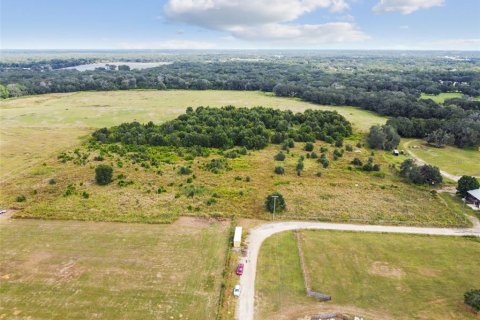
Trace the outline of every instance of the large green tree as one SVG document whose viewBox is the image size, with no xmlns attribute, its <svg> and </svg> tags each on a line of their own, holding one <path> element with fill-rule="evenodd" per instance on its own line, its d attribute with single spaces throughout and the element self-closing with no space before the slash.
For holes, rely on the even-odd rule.
<svg viewBox="0 0 480 320">
<path fill-rule="evenodd" d="M 468 191 L 480 188 L 480 184 L 476 177 L 470 176 L 462 176 L 459 180 L 457 186 L 457 194 L 458 194 L 462 197 L 466 197 Z"/>
</svg>

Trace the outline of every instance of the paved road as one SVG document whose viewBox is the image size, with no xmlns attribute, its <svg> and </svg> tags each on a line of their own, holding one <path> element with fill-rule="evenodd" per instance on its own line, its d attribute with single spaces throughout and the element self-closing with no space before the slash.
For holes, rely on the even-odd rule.
<svg viewBox="0 0 480 320">
<path fill-rule="evenodd" d="M 286 222 L 268 223 L 257 227 L 251 230 L 246 240 L 248 247 L 247 256 L 242 260 L 246 262 L 244 272 L 240 280 L 241 289 L 241 293 L 237 302 L 236 319 L 243 320 L 254 320 L 254 307 L 255 283 L 257 259 L 260 248 L 264 240 L 274 234 L 285 231 L 301 229 L 335 230 L 346 231 L 376 232 L 387 233 L 423 234 L 428 235 L 457 236 L 464 236 L 468 235 L 480 237 L 480 224 L 477 219 L 471 218 L 474 224 L 473 228 L 464 229 L 456 228 L 431 228 L 392 226 L 366 225 L 342 224 L 314 222 Z"/>
</svg>

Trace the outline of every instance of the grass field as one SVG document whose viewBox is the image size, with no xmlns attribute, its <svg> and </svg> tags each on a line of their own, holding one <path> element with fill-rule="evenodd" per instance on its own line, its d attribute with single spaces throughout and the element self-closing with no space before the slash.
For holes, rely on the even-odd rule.
<svg viewBox="0 0 480 320">
<path fill-rule="evenodd" d="M 455 98 L 459 98 L 463 96 L 463 94 L 459 92 L 449 92 L 447 93 L 441 93 L 437 95 L 426 94 L 424 93 L 421 94 L 420 99 L 430 99 L 437 103 L 442 104 L 443 104 L 445 100 Z"/>
<path fill-rule="evenodd" d="M 84 165 L 77 165 L 70 162 L 62 163 L 55 157 L 33 169 L 32 173 L 23 176 L 21 185 L 14 180 L 2 184 L 3 192 L 0 198 L 0 206 L 21 209 L 15 216 L 52 219 L 69 219 L 157 223 L 170 222 L 183 215 L 229 217 L 235 215 L 241 217 L 270 219 L 264 208 L 264 198 L 271 192 L 280 191 L 287 201 L 287 210 L 281 215 L 285 219 L 309 219 L 331 221 L 351 221 L 363 223 L 406 224 L 448 226 L 461 226 L 468 225 L 466 218 L 455 211 L 455 204 L 446 203 L 428 187 L 421 187 L 405 183 L 399 178 L 382 152 L 377 152 L 373 160 L 381 166 L 382 173 L 367 173 L 351 167 L 350 162 L 355 156 L 365 161 L 371 154 L 370 150 L 362 148 L 352 152 L 345 152 L 344 156 L 334 162 L 332 155 L 334 148 L 324 143 L 316 142 L 315 149 L 319 154 L 320 145 L 327 146 L 330 165 L 326 170 L 314 159 L 304 159 L 305 168 L 301 176 L 297 176 L 295 167 L 300 155 L 306 155 L 301 142 L 292 149 L 284 162 L 273 161 L 274 155 L 279 151 L 279 146 L 274 145 L 238 158 L 226 160 L 231 169 L 215 174 L 204 169 L 204 165 L 214 158 L 223 158 L 215 153 L 207 158 L 199 157 L 187 161 L 175 153 L 164 151 L 171 163 L 161 163 L 159 175 L 157 168 L 144 168 L 137 164 L 123 160 L 123 166 L 119 169 L 117 156 L 107 157 L 104 163 L 113 163 L 115 178 L 122 174 L 125 181 L 132 181 L 132 185 L 118 186 L 119 178 L 107 186 L 98 186 L 94 180 L 94 168 L 100 162 L 91 160 L 97 153 L 90 152 L 89 162 Z M 177 170 L 182 166 L 191 166 L 192 174 L 180 175 Z M 286 174 L 277 176 L 273 171 L 276 165 L 284 166 Z M 15 202 L 18 195 L 26 195 L 27 201 Z M 71 195 L 65 195 L 69 185 L 73 185 L 74 191 Z M 157 193 L 158 188 L 163 188 L 165 192 Z M 50 179 L 54 179 L 56 184 L 49 184 Z M 83 196 L 84 192 L 88 193 L 88 199 Z"/>
<path fill-rule="evenodd" d="M 263 206 L 266 195 L 273 191 L 280 191 L 287 199 L 287 210 L 284 214 L 285 218 L 374 223 L 455 226 L 469 225 L 467 220 L 426 188 L 409 185 L 403 182 L 389 166 L 405 157 L 392 158 L 389 153 L 379 152 L 373 158 L 383 168 L 380 174 L 349 170 L 350 162 L 354 157 L 359 157 L 365 162 L 370 155 L 370 150 L 362 148 L 353 152 L 345 152 L 345 156 L 337 161 L 332 160 L 333 147 L 328 146 L 329 168 L 324 170 L 314 159 L 305 159 L 305 170 L 300 178 L 295 173 L 295 165 L 301 155 L 307 156 L 299 142 L 284 163 L 274 162 L 273 157 L 279 150 L 279 146 L 272 146 L 239 158 L 228 160 L 231 170 L 216 175 L 203 169 L 205 163 L 222 155 L 185 160 L 173 150 L 162 151 L 168 161 L 161 165 L 160 172 L 124 160 L 121 169 L 117 164 L 119 159 L 112 155 L 104 161 L 113 164 L 115 177 L 122 175 L 134 184 L 126 186 L 118 186 L 119 177 L 108 187 L 100 187 L 94 183 L 94 168 L 99 162 L 92 160 L 96 153 L 91 151 L 86 165 L 63 164 L 56 158 L 60 151 L 73 151 L 75 143 L 80 146 L 80 137 L 93 127 L 107 126 L 131 120 L 163 122 L 183 112 L 187 106 L 209 105 L 216 106 L 232 104 L 239 106 L 262 105 L 299 111 L 309 108 L 336 109 L 343 113 L 362 131 L 374 124 L 384 122 L 385 118 L 351 107 L 322 107 L 292 99 L 279 98 L 259 92 L 217 91 L 150 91 L 87 92 L 45 95 L 6 100 L 0 103 L 2 127 L 2 152 L 0 156 L 2 173 L 0 186 L 4 191 L 0 196 L 0 207 L 20 209 L 15 216 L 36 218 L 159 223 L 173 221 L 180 215 L 203 216 L 236 216 L 263 219 L 268 218 Z M 184 176 L 176 174 L 179 166 L 191 166 L 194 175 Z M 276 165 L 284 165 L 286 175 L 274 175 L 273 170 Z M 362 135 L 357 133 L 349 142 L 353 145 L 362 140 Z M 69 184 L 75 189 L 72 195 L 64 196 Z M 16 202 L 16 196 L 26 195 L 27 202 Z M 320 146 L 325 144 L 317 143 L 315 149 L 318 155 Z M 167 192 L 157 193 L 161 186 Z M 81 146 L 81 152 L 88 152 Z M 53 179 L 55 184 L 48 183 Z"/>
<path fill-rule="evenodd" d="M 480 287 L 480 241 L 462 238 L 403 235 L 316 231 L 301 231 L 301 242 L 305 258 L 306 266 L 310 276 L 312 289 L 332 295 L 332 301 L 321 303 L 309 298 L 305 294 L 295 238 L 292 232 L 281 233 L 268 239 L 262 247 L 259 259 L 256 284 L 257 294 L 256 319 L 297 319 L 308 315 L 326 312 L 341 312 L 351 315 L 363 316 L 367 319 L 476 319 L 463 305 L 463 295 L 465 291 Z"/>
<path fill-rule="evenodd" d="M 161 122 L 172 119 L 185 111 L 188 106 L 222 106 L 231 104 L 237 106 L 263 106 L 300 111 L 311 108 L 336 110 L 353 122 L 355 128 L 360 131 L 367 131 L 371 125 L 385 122 L 386 118 L 378 116 L 370 112 L 351 107 L 338 107 L 320 106 L 294 99 L 280 98 L 267 93 L 236 91 L 193 91 L 177 90 L 167 91 L 145 90 L 133 91 L 85 92 L 31 96 L 0 101 L 0 121 L 2 125 L 0 133 L 0 146 L 2 150 L 0 157 L 0 181 L 13 178 L 23 171 L 48 158 L 52 153 L 67 149 L 78 142 L 78 138 L 89 134 L 94 128 L 114 125 L 135 120 L 142 122 L 152 121 Z"/>
<path fill-rule="evenodd" d="M 470 149 L 464 149 L 448 146 L 441 148 L 437 148 L 429 146 L 422 140 L 414 139 L 405 139 L 401 141 L 405 149 L 408 149 L 421 159 L 430 164 L 437 166 L 441 169 L 451 174 L 458 175 L 471 175 L 480 177 L 480 150 Z M 408 146 L 416 146 L 419 148 L 412 149 Z"/>
<path fill-rule="evenodd" d="M 190 218 L 183 218 L 171 225 L 154 225 L 26 220 L 0 221 L 0 319 L 206 319 L 214 319 L 216 315 L 227 240 L 228 224 L 195 220 Z"/>
</svg>

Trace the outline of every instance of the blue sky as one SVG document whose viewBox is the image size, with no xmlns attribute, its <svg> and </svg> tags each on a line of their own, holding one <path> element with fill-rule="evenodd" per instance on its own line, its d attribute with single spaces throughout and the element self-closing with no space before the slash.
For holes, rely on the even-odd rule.
<svg viewBox="0 0 480 320">
<path fill-rule="evenodd" d="M 242 49 L 297 48 L 320 49 L 436 49 L 480 50 L 480 0 L 143 0 L 137 1 L 87 0 L 0 0 L 1 49 Z"/>
</svg>

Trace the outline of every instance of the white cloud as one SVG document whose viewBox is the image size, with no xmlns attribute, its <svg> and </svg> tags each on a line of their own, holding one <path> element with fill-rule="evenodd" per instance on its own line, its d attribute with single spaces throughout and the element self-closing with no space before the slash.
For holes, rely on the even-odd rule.
<svg viewBox="0 0 480 320">
<path fill-rule="evenodd" d="M 405 30 L 409 29 L 409 26 L 407 25 L 401 25 L 399 28 L 403 30 Z"/>
<path fill-rule="evenodd" d="M 381 0 L 377 5 L 373 7 L 373 11 L 378 13 L 387 12 L 399 12 L 403 14 L 409 14 L 415 11 L 422 9 L 427 9 L 436 6 L 441 6 L 444 4 L 444 0 Z"/>
<path fill-rule="evenodd" d="M 319 9 L 329 10 L 333 12 L 343 11 L 348 8 L 347 0 L 169 0 L 165 6 L 165 16 L 171 20 L 190 24 L 216 31 L 226 32 L 237 39 L 252 41 L 271 41 L 277 44 L 289 45 L 294 43 L 298 44 L 311 45 L 348 42 L 365 40 L 369 37 L 358 29 L 352 21 L 318 24 L 295 24 L 294 21 L 303 15 Z"/>
<path fill-rule="evenodd" d="M 331 23 L 312 25 L 308 24 L 302 25 L 280 24 L 273 23 L 254 27 L 245 26 L 233 28 L 231 31 L 235 37 L 246 40 L 261 41 L 270 41 L 288 46 L 293 45 L 310 45 L 334 43 L 340 43 L 365 40 L 369 38 L 365 34 L 356 28 L 353 24 L 346 22 Z"/>
<path fill-rule="evenodd" d="M 119 49 L 139 50 L 146 49 L 211 49 L 217 47 L 214 43 L 202 41 L 182 40 L 178 40 L 175 39 L 171 40 L 152 42 L 123 42 L 118 44 Z"/>
</svg>

